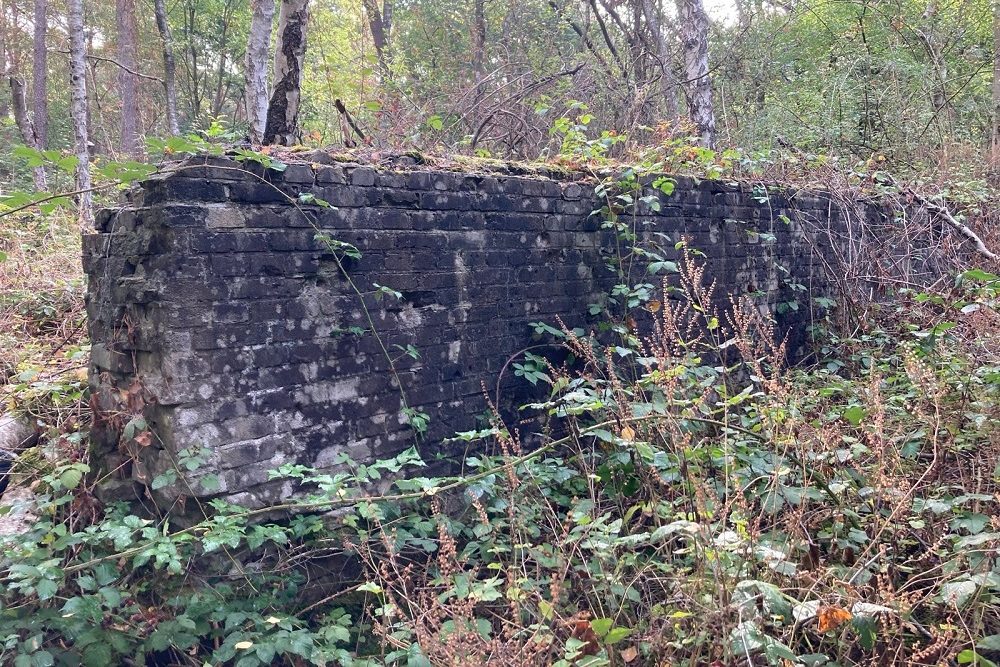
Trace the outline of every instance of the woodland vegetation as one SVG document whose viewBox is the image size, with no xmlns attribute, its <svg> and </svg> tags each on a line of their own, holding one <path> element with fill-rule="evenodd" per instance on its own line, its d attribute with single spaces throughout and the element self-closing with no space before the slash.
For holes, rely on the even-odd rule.
<svg viewBox="0 0 1000 667">
<path fill-rule="evenodd" d="M 0 409 L 29 428 L 1 454 L 6 488 L 0 506 L 0 663 L 18 665 L 705 665 L 1000 665 L 1000 221 L 1000 3 L 968 0 L 454 0 L 0 0 Z M 539 161 L 592 171 L 607 205 L 597 212 L 631 257 L 654 261 L 627 224 L 651 174 L 685 174 L 778 187 L 826 189 L 845 202 L 872 201 L 889 213 L 851 259 L 836 258 L 837 295 L 800 293 L 784 306 L 822 312 L 809 361 L 789 369 L 769 321 L 704 284 L 695 247 L 660 280 L 612 263 L 621 287 L 591 313 L 600 336 L 539 322 L 536 335 L 567 348 L 574 363 L 554 363 L 528 352 L 512 369 L 551 396 L 531 409 L 559 423 L 561 436 L 529 451 L 495 412 L 457 439 L 486 442 L 461 477 L 426 477 L 417 446 L 388 461 L 345 462 L 337 475 L 293 465 L 274 471 L 316 491 L 289 507 L 286 519 L 216 501 L 189 527 L 132 506 L 99 504 L 88 449 L 87 355 L 80 240 L 96 208 L 179 156 L 224 153 L 276 169 L 307 146 L 371 162 L 401 151 L 425 161 Z M 654 314 L 654 329 L 636 333 L 628 325 L 632 308 Z M 147 425 L 135 415 L 125 437 L 141 441 Z M 389 492 L 372 496 L 373 480 L 397 477 Z"/>
</svg>

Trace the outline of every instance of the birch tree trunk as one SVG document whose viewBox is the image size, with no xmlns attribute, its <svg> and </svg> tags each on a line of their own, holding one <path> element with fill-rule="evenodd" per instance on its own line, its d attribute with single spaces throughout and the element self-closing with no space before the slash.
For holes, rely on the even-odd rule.
<svg viewBox="0 0 1000 667">
<path fill-rule="evenodd" d="M 41 150 L 45 148 L 47 144 L 48 114 L 47 57 L 46 39 L 47 27 L 47 0 L 34 0 L 33 31 L 33 69 L 32 94 L 33 124 L 36 141 L 36 147 Z"/>
<path fill-rule="evenodd" d="M 123 66 L 119 68 L 119 85 L 122 104 L 121 115 L 121 149 L 124 154 L 134 158 L 143 155 L 143 148 L 139 130 L 138 84 L 136 59 L 137 45 L 135 10 L 135 0 L 116 0 L 116 16 L 118 39 L 118 61 Z"/>
<path fill-rule="evenodd" d="M 10 90 L 11 108 L 17 128 L 25 145 L 34 147 L 34 133 L 28 111 L 25 97 L 24 82 L 18 75 L 13 62 L 13 56 L 8 60 L 7 41 L 7 28 L 8 8 L 16 12 L 16 7 L 9 4 L 5 7 L 3 0 L 0 0 L 0 42 L 0 62 L 3 78 L 7 80 Z M 13 18 L 13 27 L 16 33 L 17 23 L 16 14 Z"/>
<path fill-rule="evenodd" d="M 12 106 L 15 123 L 21 137 L 25 145 L 30 146 L 34 146 L 34 131 L 28 111 L 27 106 L 24 87 L 24 82 L 13 72 L 8 72 Z"/>
<path fill-rule="evenodd" d="M 173 51 L 173 42 L 172 33 L 168 21 L 165 4 L 165 0 L 153 0 L 156 25 L 161 38 L 163 49 L 164 73 L 164 83 L 166 102 L 166 118 L 169 134 L 176 135 L 180 134 L 177 106 L 176 81 L 176 64 Z"/>
<path fill-rule="evenodd" d="M 251 0 L 252 15 L 245 61 L 245 87 L 244 100 L 250 128 L 250 136 L 252 143 L 259 144 L 263 137 L 267 119 L 268 101 L 268 92 L 267 67 L 275 9 L 274 0 Z"/>
<path fill-rule="evenodd" d="M 715 139 L 715 120 L 712 96 L 712 85 L 709 73 L 708 34 L 709 24 L 702 0 L 677 0 L 678 22 L 680 29 L 684 60 L 685 85 L 689 114 L 697 129 L 702 146 L 714 147 Z"/>
<path fill-rule="evenodd" d="M 274 86 L 268 109 L 264 135 L 264 144 L 292 145 L 300 141 L 300 129 L 298 124 L 301 90 L 301 80 L 305 53 L 308 17 L 308 0 L 281 0 L 274 65 Z"/>
<path fill-rule="evenodd" d="M 48 116 L 47 53 L 47 0 L 34 0 L 32 59 L 32 112 L 33 146 L 38 150 L 44 150 L 47 146 Z M 47 190 L 47 179 L 44 167 L 37 167 L 34 171 L 35 190 L 42 191 Z"/>
<path fill-rule="evenodd" d="M 76 189 L 81 192 L 78 197 L 79 223 L 84 229 L 92 227 L 93 223 L 91 184 L 89 164 L 89 150 L 86 72 L 86 50 L 83 14 L 83 0 L 67 0 L 67 5 L 70 53 L 71 113 L 75 143 L 75 153 L 78 159 L 76 170 Z"/>
</svg>

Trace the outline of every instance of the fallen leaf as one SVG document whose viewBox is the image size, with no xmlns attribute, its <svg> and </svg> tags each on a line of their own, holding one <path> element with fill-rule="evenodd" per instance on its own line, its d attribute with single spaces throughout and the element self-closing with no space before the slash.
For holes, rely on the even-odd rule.
<svg viewBox="0 0 1000 667">
<path fill-rule="evenodd" d="M 845 609 L 833 606 L 822 606 L 817 613 L 818 623 L 817 628 L 818 632 L 823 633 L 834 630 L 853 618 L 852 613 Z"/>
<path fill-rule="evenodd" d="M 621 651 L 620 655 L 622 659 L 625 663 L 629 663 L 635 660 L 638 656 L 638 650 L 634 647 L 630 647 Z"/>
</svg>

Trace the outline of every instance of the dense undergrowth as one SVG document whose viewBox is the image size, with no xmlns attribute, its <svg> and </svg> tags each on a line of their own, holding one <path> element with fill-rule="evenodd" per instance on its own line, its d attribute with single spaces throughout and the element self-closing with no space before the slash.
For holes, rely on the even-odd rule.
<svg viewBox="0 0 1000 667">
<path fill-rule="evenodd" d="M 481 452 L 467 460 L 463 477 L 427 477 L 417 447 L 379 463 L 342 461 L 337 473 L 287 465 L 272 474 L 298 480 L 312 494 L 284 505 L 287 517 L 212 501 L 198 524 L 179 526 L 123 505 L 101 506 L 93 495 L 84 439 L 81 308 L 73 232 L 29 215 L 4 229 L 5 270 L 3 372 L 8 406 L 39 421 L 56 456 L 39 452 L 14 470 L 15 485 L 33 489 L 33 524 L 3 540 L 4 572 L 0 585 L 0 663 L 43 666 L 52 664 L 261 665 L 277 664 L 412 665 L 916 665 L 1000 663 L 998 463 L 1000 459 L 1000 277 L 981 269 L 961 270 L 931 286 L 896 280 L 891 301 L 832 306 L 814 328 L 815 354 L 808 367 L 787 368 L 772 326 L 751 303 L 732 302 L 704 282 L 697 251 L 679 242 L 680 262 L 660 261 L 652 275 L 637 258 L 656 261 L 628 223 L 628 208 L 640 202 L 643 182 L 634 173 L 603 184 L 605 224 L 618 232 L 626 253 L 610 263 L 624 285 L 601 309 L 596 334 L 541 322 L 537 329 L 570 353 L 558 366 L 530 353 L 515 369 L 525 380 L 548 388 L 548 398 L 527 408 L 558 426 L 540 447 L 528 448 L 495 411 L 479 430 L 455 435 Z M 694 152 L 674 156 L 723 168 L 724 157 Z M 855 177 L 872 189 L 889 186 L 870 174 Z M 648 171 L 676 167 L 658 159 Z M 65 274 L 48 270 L 54 254 Z M 45 242 L 17 243 L 18 234 Z M 652 184 L 668 194 L 669 179 Z"/>
<path fill-rule="evenodd" d="M 466 461 L 473 474 L 457 479 L 424 478 L 415 450 L 373 465 L 345 464 L 351 472 L 330 476 L 295 466 L 276 471 L 314 486 L 304 513 L 285 523 L 254 522 L 254 513 L 216 502 L 203 522 L 183 530 L 138 517 L 121 505 L 98 510 L 71 465 L 59 465 L 35 482 L 42 498 L 35 527 L 4 545 L 7 562 L 0 626 L 8 658 L 18 664 L 272 664 L 556 664 L 985 664 L 1000 646 L 996 572 L 1000 365 L 995 337 L 1000 278 L 974 271 L 945 299 L 912 294 L 900 308 L 898 329 L 871 327 L 848 339 L 825 332 L 827 358 L 812 370 L 781 369 L 767 323 L 752 309 L 741 309 L 713 335 L 688 337 L 689 324 L 719 318 L 692 262 L 682 267 L 686 298 L 654 300 L 655 326 L 629 353 L 564 330 L 561 338 L 581 362 L 572 368 L 538 366 L 531 378 L 551 386 L 551 400 L 535 407 L 560 415 L 571 434 L 528 452 L 501 422 L 459 438 L 488 440 L 490 453 Z M 328 590 L 312 579 L 350 560 L 362 564 L 359 581 Z M 400 475 L 389 495 L 369 497 L 367 482 L 387 474 Z M 708 362 L 721 341 L 732 358 L 723 366 Z"/>
</svg>

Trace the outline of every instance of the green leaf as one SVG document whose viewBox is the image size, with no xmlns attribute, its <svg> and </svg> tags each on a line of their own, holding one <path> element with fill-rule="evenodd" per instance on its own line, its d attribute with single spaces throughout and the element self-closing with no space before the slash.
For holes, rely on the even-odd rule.
<svg viewBox="0 0 1000 667">
<path fill-rule="evenodd" d="M 609 618 L 598 618 L 591 620 L 590 625 L 595 634 L 599 637 L 605 637 L 614 625 L 613 619 Z"/>
<path fill-rule="evenodd" d="M 962 607 L 969 601 L 979 588 L 975 582 L 966 580 L 945 583 L 941 588 L 940 599 L 947 604 L 952 604 L 957 607 Z"/>
<path fill-rule="evenodd" d="M 876 635 L 876 622 L 875 617 L 864 615 L 857 615 L 852 619 L 851 623 L 858 635 L 860 644 L 866 650 L 871 650 L 874 646 Z"/>
<path fill-rule="evenodd" d="M 857 426 L 864 420 L 867 415 L 867 411 L 863 407 L 854 405 L 849 407 L 844 410 L 841 416 L 853 426 Z"/>
<path fill-rule="evenodd" d="M 793 663 L 798 662 L 798 656 L 785 645 L 777 641 L 771 640 L 767 642 L 765 650 L 766 657 L 773 659 L 779 658 Z"/>
<path fill-rule="evenodd" d="M 631 634 L 632 630 L 624 627 L 616 627 L 612 629 L 604 636 L 603 640 L 607 645 L 612 645 L 621 641 Z"/>
<path fill-rule="evenodd" d="M 673 273 L 679 273 L 678 265 L 672 261 L 657 261 L 649 264 L 647 268 L 648 273 L 653 274 L 662 272 Z"/>
<path fill-rule="evenodd" d="M 31 663 L 33 667 L 52 667 L 54 664 L 54 658 L 48 651 L 42 650 L 31 655 Z"/>
<path fill-rule="evenodd" d="M 35 586 L 35 587 L 39 600 L 47 600 L 53 598 L 58 591 L 58 586 L 57 582 L 47 579 L 40 579 Z"/>
<path fill-rule="evenodd" d="M 177 475 L 175 471 L 171 469 L 168 469 L 153 479 L 151 483 L 151 489 L 156 490 L 172 485 L 177 479 Z"/>
<path fill-rule="evenodd" d="M 59 480 L 63 487 L 69 490 L 77 488 L 82 480 L 84 474 L 90 468 L 84 469 L 84 466 L 74 465 L 62 471 L 59 476 Z"/>
<path fill-rule="evenodd" d="M 111 646 L 104 642 L 96 642 L 87 646 L 82 655 L 82 662 L 85 667 L 104 667 L 113 663 L 112 656 Z"/>
</svg>

